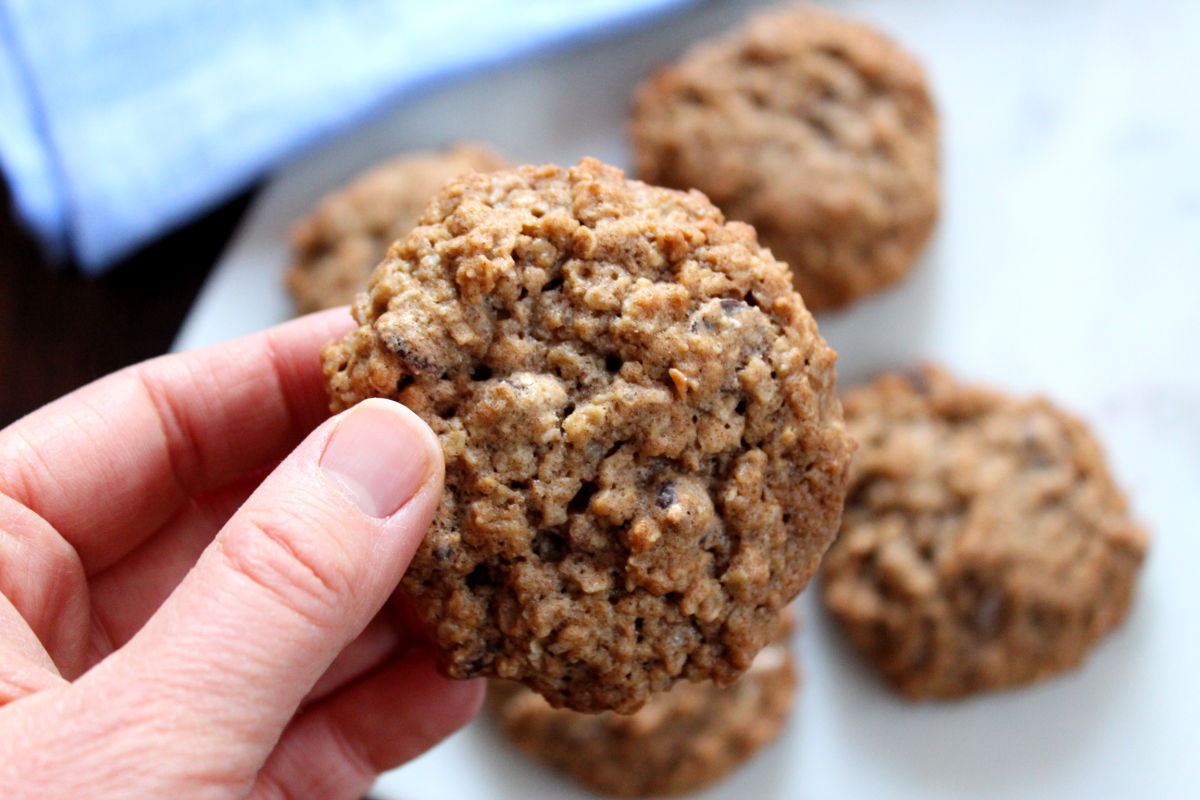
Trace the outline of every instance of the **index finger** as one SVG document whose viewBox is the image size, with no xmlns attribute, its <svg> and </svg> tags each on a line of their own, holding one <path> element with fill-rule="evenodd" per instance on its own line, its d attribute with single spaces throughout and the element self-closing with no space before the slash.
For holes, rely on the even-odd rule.
<svg viewBox="0 0 1200 800">
<path fill-rule="evenodd" d="M 77 550 L 87 574 L 93 574 L 120 559 L 168 519 L 188 497 L 222 486 L 246 472 L 279 459 L 330 413 L 322 382 L 320 349 L 324 343 L 345 333 L 354 323 L 344 307 L 307 316 L 237 340 L 186 353 L 163 356 L 123 369 L 65 396 L 0 430 L 0 490 L 43 517 Z"/>
</svg>

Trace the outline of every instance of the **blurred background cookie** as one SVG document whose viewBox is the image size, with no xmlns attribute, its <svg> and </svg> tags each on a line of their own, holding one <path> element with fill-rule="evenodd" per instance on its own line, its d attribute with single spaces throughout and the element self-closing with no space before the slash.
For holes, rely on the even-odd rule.
<svg viewBox="0 0 1200 800">
<path fill-rule="evenodd" d="M 987 389 L 960 384 L 938 368 L 927 367 L 908 374 L 888 374 L 845 395 L 846 423 L 858 442 L 841 533 L 823 564 L 823 599 L 850 639 L 900 692 L 910 697 L 951 697 L 1030 682 L 1076 666 L 1099 639 L 1125 617 L 1147 544 L 1147 533 L 1130 519 L 1122 492 L 1114 485 L 1099 446 L 1082 423 L 1043 399 L 1013 399 Z"/>
<path fill-rule="evenodd" d="M 906 275 L 929 237 L 938 211 L 938 120 L 920 65 L 892 41 L 868 27 L 810 6 L 800 5 L 757 13 L 740 30 L 696 44 L 680 60 L 647 79 L 634 94 L 631 129 L 637 177 L 663 186 L 700 189 L 730 217 L 755 225 L 761 241 L 792 268 L 797 286 L 810 310 L 839 308 Z"/>
<path fill-rule="evenodd" d="M 325 196 L 308 216 L 294 224 L 291 237 L 294 259 L 285 279 L 300 314 L 351 303 L 356 293 L 364 289 L 372 270 L 381 261 L 391 243 L 409 233 L 431 199 L 447 180 L 467 172 L 496 170 L 508 165 L 506 161 L 487 147 L 473 143 L 460 143 L 446 150 L 410 153 L 370 168 L 346 185 Z"/>
<path fill-rule="evenodd" d="M 569 169 L 547 166 L 468 175 L 447 184 L 409 235 L 394 246 L 353 309 L 360 327 L 325 349 L 325 375 L 335 411 L 373 395 L 397 399 L 418 413 L 439 436 L 446 458 L 446 488 L 438 513 L 401 585 L 443 652 L 442 668 L 452 677 L 492 676 L 523 681 L 557 705 L 584 711 L 633 710 L 680 679 L 733 682 L 773 636 L 779 613 L 805 586 L 838 527 L 851 448 L 835 390 L 835 353 L 825 344 L 786 272 L 743 223 L 730 223 L 701 195 L 648 186 L 590 158 Z"/>
<path fill-rule="evenodd" d="M 797 679 L 795 664 L 783 638 L 760 651 L 749 670 L 733 685 L 722 689 L 709 682 L 676 684 L 671 690 L 653 697 L 641 710 L 629 716 L 614 713 L 588 714 L 553 708 L 541 696 L 518 684 L 496 680 L 489 686 L 488 705 L 505 736 L 530 757 L 560 771 L 593 790 L 614 796 L 633 797 L 679 794 L 694 791 L 720 779 L 777 736 L 785 724 L 794 701 Z"/>
</svg>

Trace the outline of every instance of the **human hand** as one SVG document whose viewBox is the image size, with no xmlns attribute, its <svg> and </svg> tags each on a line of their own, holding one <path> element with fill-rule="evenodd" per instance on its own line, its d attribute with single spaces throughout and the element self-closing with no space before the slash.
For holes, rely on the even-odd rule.
<svg viewBox="0 0 1200 800">
<path fill-rule="evenodd" d="M 434 514 L 442 486 L 442 460 L 436 438 L 414 414 L 389 400 L 370 400 L 328 421 L 318 355 L 320 344 L 344 333 L 352 323 L 344 309 L 307 317 L 224 346 L 147 361 L 86 386 L 0 431 L 0 798 L 358 798 L 378 772 L 414 757 L 466 722 L 479 706 L 480 684 L 445 680 L 435 672 L 433 654 L 405 624 L 403 610 L 387 602 Z"/>
</svg>

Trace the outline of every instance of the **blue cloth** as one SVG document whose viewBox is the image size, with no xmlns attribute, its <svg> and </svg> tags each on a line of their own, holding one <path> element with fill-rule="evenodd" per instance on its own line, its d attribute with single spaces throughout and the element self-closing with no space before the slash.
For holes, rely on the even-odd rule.
<svg viewBox="0 0 1200 800">
<path fill-rule="evenodd" d="M 18 212 L 52 257 L 73 256 L 84 270 L 95 273 L 170 227 L 181 222 L 327 134 L 340 129 L 419 83 L 577 37 L 600 33 L 685 3 L 690 0 L 0 0 L 0 159 Z"/>
</svg>

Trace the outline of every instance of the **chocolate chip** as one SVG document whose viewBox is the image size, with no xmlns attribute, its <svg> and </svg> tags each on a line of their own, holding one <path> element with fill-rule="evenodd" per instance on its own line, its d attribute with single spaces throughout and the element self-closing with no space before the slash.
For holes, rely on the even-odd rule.
<svg viewBox="0 0 1200 800">
<path fill-rule="evenodd" d="M 587 510 L 591 498 L 596 492 L 598 488 L 595 482 L 589 481 L 584 481 L 576 493 L 568 503 L 568 512 L 581 513 Z"/>
<path fill-rule="evenodd" d="M 428 359 L 414 353 L 410 345 L 395 332 L 387 332 L 382 335 L 384 345 L 391 351 L 400 357 L 410 369 L 425 372 L 435 372 L 440 371 L 440 367 Z"/>
<path fill-rule="evenodd" d="M 554 563 L 562 561 L 566 554 L 567 548 L 567 543 L 561 532 L 556 530 L 540 530 L 535 534 L 532 544 L 533 551 L 543 562 Z"/>
<path fill-rule="evenodd" d="M 450 561 L 454 556 L 455 552 L 454 548 L 448 545 L 438 545 L 433 551 L 433 556 L 435 560 L 444 563 Z"/>
<path fill-rule="evenodd" d="M 657 492 L 655 501 L 658 508 L 665 510 L 677 502 L 677 494 L 674 482 L 668 482 L 661 485 Z"/>
<path fill-rule="evenodd" d="M 1023 455 L 1034 467 L 1041 468 L 1049 467 L 1055 465 L 1055 460 L 1052 454 L 1046 447 L 1042 438 L 1033 427 L 1026 427 L 1022 433 L 1020 448 Z"/>
<path fill-rule="evenodd" d="M 487 565 L 482 563 L 477 565 L 467 576 L 466 581 L 468 588 L 475 589 L 491 585 L 495 583 L 491 571 Z"/>
<path fill-rule="evenodd" d="M 905 379 L 909 384 L 911 388 L 919 394 L 927 397 L 932 395 L 933 387 L 931 382 L 925 370 L 919 368 L 917 369 L 908 370 L 903 373 Z"/>
<path fill-rule="evenodd" d="M 1004 595 L 999 591 L 992 588 L 984 588 L 980 593 L 971 618 L 971 625 L 974 630 L 981 638 L 988 639 L 994 638 L 1000 631 L 1004 607 Z"/>
</svg>

